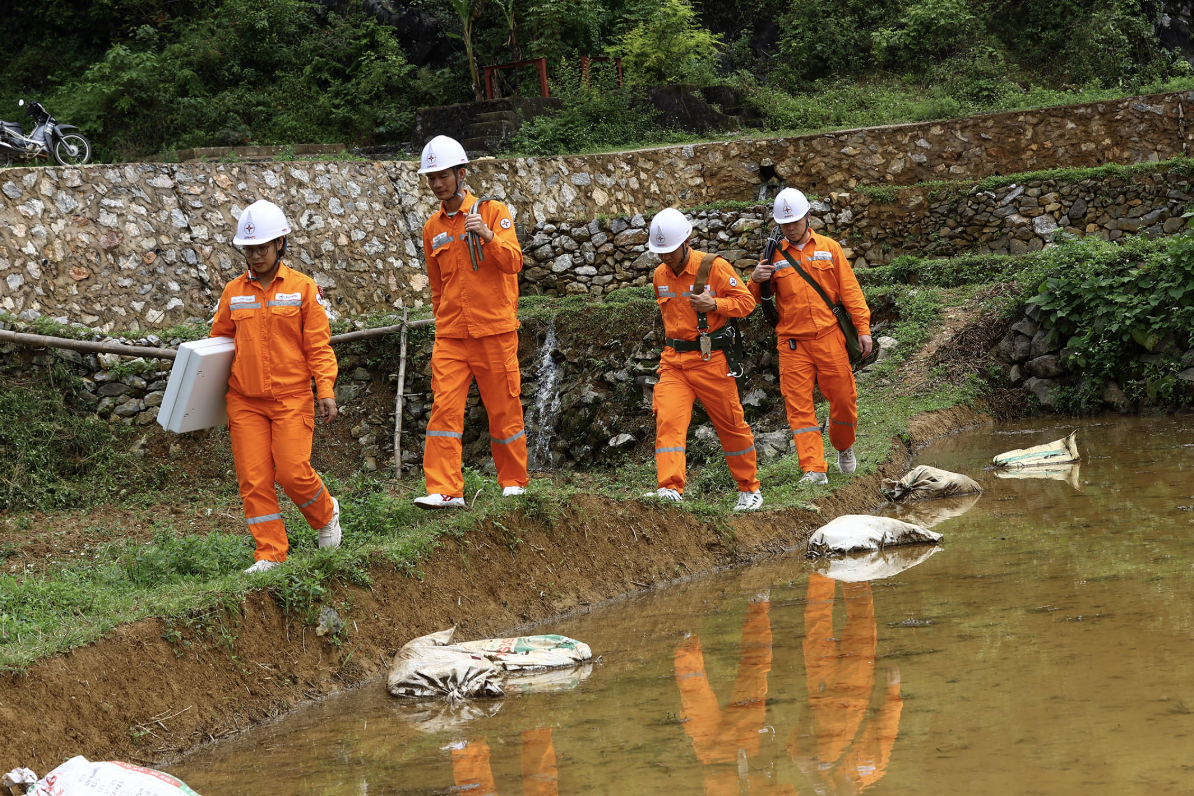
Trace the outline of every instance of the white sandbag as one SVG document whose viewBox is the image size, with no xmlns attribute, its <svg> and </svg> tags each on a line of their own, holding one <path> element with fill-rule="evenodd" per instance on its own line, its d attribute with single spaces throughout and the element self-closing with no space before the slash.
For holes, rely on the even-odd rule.
<svg viewBox="0 0 1194 796">
<path fill-rule="evenodd" d="M 1012 450 L 994 457 L 993 462 L 998 467 L 1018 468 L 1060 464 L 1079 461 L 1080 457 L 1076 444 L 1077 429 L 1063 439 L 1025 449 Z"/>
<path fill-rule="evenodd" d="M 500 667 L 481 655 L 450 646 L 455 627 L 413 639 L 399 650 L 389 672 L 387 687 L 390 695 L 405 697 L 431 697 L 446 696 L 452 699 L 503 696 Z"/>
<path fill-rule="evenodd" d="M 845 515 L 835 519 L 816 531 L 808 541 L 807 554 L 811 556 L 879 550 L 900 545 L 940 542 L 944 536 L 920 526 L 887 517 L 867 515 Z"/>
<path fill-rule="evenodd" d="M 931 529 L 943 522 L 961 516 L 975 506 L 981 498 L 981 494 L 976 493 L 951 498 L 891 504 L 883 509 L 884 514 L 909 523 Z"/>
<path fill-rule="evenodd" d="M 496 639 L 488 639 L 455 644 L 458 648 L 482 654 L 508 671 L 529 671 L 570 667 L 591 659 L 592 655 L 588 645 L 558 634 Z"/>
<path fill-rule="evenodd" d="M 995 477 L 1002 479 L 1011 479 L 1015 480 L 1034 479 L 1063 481 L 1067 483 L 1077 491 L 1082 491 L 1083 486 L 1080 476 L 1080 462 L 1048 464 L 1029 467 L 1011 468 L 995 471 Z"/>
<path fill-rule="evenodd" d="M 880 490 L 892 501 L 934 499 L 982 492 L 981 487 L 977 482 L 965 475 L 944 470 L 925 465 L 919 465 L 899 480 L 885 479 Z"/>
<path fill-rule="evenodd" d="M 920 564 L 944 548 L 938 546 L 915 545 L 825 559 L 818 566 L 819 573 L 834 580 L 850 583 L 874 581 L 892 577 Z"/>
<path fill-rule="evenodd" d="M 194 791 L 181 781 L 165 773 L 120 762 L 92 762 L 81 756 L 77 756 L 60 765 L 36 783 L 28 793 L 32 796 L 125 796 L 199 796 Z"/>
<path fill-rule="evenodd" d="M 454 698 L 504 696 L 503 674 L 576 667 L 592 658 L 588 645 L 562 635 L 548 635 L 490 639 L 452 644 L 455 627 L 412 640 L 399 651 L 391 668 L 388 680 L 388 690 L 393 696 L 416 697 L 447 696 Z"/>
</svg>

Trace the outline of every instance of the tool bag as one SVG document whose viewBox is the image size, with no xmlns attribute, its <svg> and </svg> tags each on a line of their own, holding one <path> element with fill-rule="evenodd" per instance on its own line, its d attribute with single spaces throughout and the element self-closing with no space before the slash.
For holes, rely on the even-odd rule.
<svg viewBox="0 0 1194 796">
<path fill-rule="evenodd" d="M 850 363 L 853 368 L 857 368 L 863 361 L 861 346 L 858 333 L 854 323 L 844 304 L 831 302 L 822 288 L 801 266 L 798 261 L 793 259 L 786 251 L 781 249 L 781 253 L 787 261 L 816 292 L 835 316 L 845 336 L 846 347 Z"/>
</svg>

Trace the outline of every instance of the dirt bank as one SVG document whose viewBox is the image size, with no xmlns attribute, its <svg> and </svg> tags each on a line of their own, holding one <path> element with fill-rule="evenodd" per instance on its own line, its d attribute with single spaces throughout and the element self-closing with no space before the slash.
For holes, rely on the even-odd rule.
<svg viewBox="0 0 1194 796">
<path fill-rule="evenodd" d="M 146 621 L 116 629 L 99 642 L 41 662 L 24 673 L 0 678 L 0 768 L 24 765 L 43 772 L 70 755 L 160 763 L 196 745 L 242 731 L 307 701 L 349 688 L 385 671 L 396 648 L 416 635 L 456 624 L 465 638 L 506 633 L 526 623 L 577 610 L 623 595 L 793 548 L 824 522 L 840 514 L 868 512 L 879 504 L 878 479 L 902 473 L 914 448 L 938 436 L 988 419 L 980 410 L 960 408 L 920 416 L 909 425 L 909 445 L 893 443 L 889 459 L 876 475 L 858 478 L 816 502 L 818 510 L 775 511 L 711 523 L 690 512 L 635 501 L 619 502 L 592 496 L 579 499 L 558 517 L 511 515 L 460 538 L 445 540 L 423 567 L 410 574 L 375 564 L 369 587 L 342 584 L 324 599 L 342 606 L 349 625 L 338 646 L 286 611 L 269 594 L 255 593 L 246 603 L 180 623 Z"/>
</svg>

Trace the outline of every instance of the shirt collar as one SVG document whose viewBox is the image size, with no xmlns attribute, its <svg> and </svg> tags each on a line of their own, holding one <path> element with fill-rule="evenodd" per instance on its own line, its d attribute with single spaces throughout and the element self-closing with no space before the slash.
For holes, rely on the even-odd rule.
<svg viewBox="0 0 1194 796">
<path fill-rule="evenodd" d="M 441 202 L 440 213 L 443 217 L 446 220 L 455 218 L 464 208 L 471 207 L 475 201 L 475 197 L 469 189 L 463 188 L 463 198 L 460 207 L 456 213 L 449 213 L 446 209 L 446 202 Z"/>
<path fill-rule="evenodd" d="M 811 244 L 816 245 L 817 243 L 817 233 L 811 231 L 808 239 L 803 246 L 799 246 L 790 242 L 790 241 L 785 238 L 782 240 L 781 245 L 784 249 L 795 249 L 796 251 L 803 252 L 803 249 L 807 247 Z"/>
<path fill-rule="evenodd" d="M 689 254 L 684 267 L 678 275 L 670 266 L 664 264 L 664 267 L 669 274 L 675 277 L 696 273 L 698 261 L 697 252 L 689 245 Z"/>
</svg>

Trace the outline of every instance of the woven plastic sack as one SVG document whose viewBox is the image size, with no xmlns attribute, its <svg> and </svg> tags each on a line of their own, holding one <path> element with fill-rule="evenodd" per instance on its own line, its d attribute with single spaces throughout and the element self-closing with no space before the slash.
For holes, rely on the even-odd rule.
<svg viewBox="0 0 1194 796">
<path fill-rule="evenodd" d="M 92 762 L 81 756 L 77 756 L 60 765 L 36 783 L 28 793 L 29 796 L 111 796 L 116 793 L 122 796 L 199 796 L 181 781 L 165 773 L 120 762 Z"/>
<path fill-rule="evenodd" d="M 934 499 L 982 492 L 980 485 L 968 476 L 924 465 L 919 465 L 899 480 L 885 479 L 881 490 L 891 501 Z"/>
<path fill-rule="evenodd" d="M 812 535 L 807 546 L 807 554 L 814 557 L 828 555 L 881 550 L 899 545 L 933 543 L 940 542 L 943 538 L 942 534 L 931 531 L 923 527 L 891 518 L 868 515 L 844 515 L 823 526 Z"/>
<path fill-rule="evenodd" d="M 545 635 L 483 640 L 455 644 L 458 648 L 479 653 L 502 666 L 506 671 L 531 671 L 574 666 L 591 659 L 592 655 L 588 645 L 562 635 Z"/>
<path fill-rule="evenodd" d="M 992 460 L 997 467 L 1022 468 L 1055 465 L 1079 461 L 1080 457 L 1076 444 L 1077 429 L 1065 438 L 1026 449 L 1018 449 L 1000 454 Z"/>
</svg>

